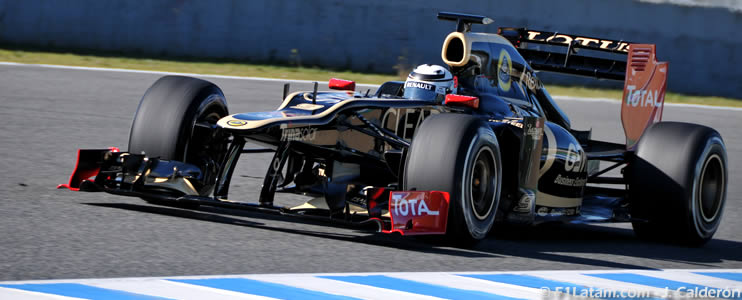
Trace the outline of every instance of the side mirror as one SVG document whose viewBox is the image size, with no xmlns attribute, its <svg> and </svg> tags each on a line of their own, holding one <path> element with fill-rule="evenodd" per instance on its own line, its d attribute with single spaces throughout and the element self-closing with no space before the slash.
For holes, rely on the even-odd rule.
<svg viewBox="0 0 742 300">
<path fill-rule="evenodd" d="M 329 79 L 329 88 L 334 90 L 338 90 L 355 91 L 355 82 L 353 81 L 346 80 L 334 78 Z"/>
<path fill-rule="evenodd" d="M 478 110 L 479 104 L 479 99 L 478 97 L 462 95 L 452 94 L 447 94 L 443 105 L 452 106 L 464 106 L 473 108 Z"/>
</svg>

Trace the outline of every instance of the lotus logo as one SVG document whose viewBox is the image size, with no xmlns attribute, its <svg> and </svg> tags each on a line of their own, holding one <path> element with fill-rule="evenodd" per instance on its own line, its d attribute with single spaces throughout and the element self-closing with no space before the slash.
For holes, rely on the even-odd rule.
<svg viewBox="0 0 742 300">
<path fill-rule="evenodd" d="M 227 125 L 232 126 L 238 127 L 239 126 L 243 126 L 247 124 L 247 121 L 239 120 L 231 120 L 227 122 Z"/>
<path fill-rule="evenodd" d="M 511 57 L 505 49 L 501 49 L 499 57 L 498 66 L 498 84 L 499 88 L 505 92 L 510 91 L 511 82 L 512 64 Z"/>
</svg>

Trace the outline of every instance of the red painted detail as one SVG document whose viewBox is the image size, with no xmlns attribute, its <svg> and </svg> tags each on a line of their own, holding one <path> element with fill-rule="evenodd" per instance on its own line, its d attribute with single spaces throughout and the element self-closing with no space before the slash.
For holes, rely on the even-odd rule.
<svg viewBox="0 0 742 300">
<path fill-rule="evenodd" d="M 116 147 L 110 147 L 107 149 L 78 149 L 77 159 L 75 168 L 70 176 L 69 183 L 65 184 L 61 184 L 57 186 L 57 189 L 66 188 L 75 191 L 79 191 L 81 183 L 86 180 L 88 180 L 97 175 L 100 170 L 100 160 L 105 152 L 120 152 L 120 149 Z"/>
<path fill-rule="evenodd" d="M 353 81 L 346 80 L 334 78 L 331 78 L 328 85 L 330 89 L 339 90 L 354 91 L 355 89 L 355 82 Z"/>
<path fill-rule="evenodd" d="M 378 232 L 386 233 L 390 233 L 392 232 L 387 229 L 389 228 L 385 228 L 385 221 L 380 218 L 376 217 L 372 217 L 368 219 L 371 221 L 377 222 L 376 223 L 379 228 L 379 230 Z"/>
<path fill-rule="evenodd" d="M 448 192 L 434 191 L 395 191 L 390 193 L 389 204 L 389 210 L 391 221 L 391 229 L 381 231 L 387 233 L 398 233 L 402 235 L 421 235 L 444 234 L 446 233 L 448 210 L 450 198 Z"/>
<path fill-rule="evenodd" d="M 369 216 L 374 217 L 381 217 L 384 209 L 388 208 L 387 202 L 388 202 L 390 190 L 385 188 L 377 187 L 379 188 L 371 188 L 367 190 L 366 195 L 368 206 L 368 210 Z"/>
<path fill-rule="evenodd" d="M 465 106 L 473 108 L 478 109 L 479 105 L 479 99 L 478 97 L 462 95 L 452 94 L 448 94 L 445 99 L 444 104 L 451 106 Z"/>
<path fill-rule="evenodd" d="M 658 62 L 656 58 L 656 48 L 654 44 L 632 44 L 629 51 L 621 110 L 621 118 L 625 133 L 627 149 L 633 150 L 645 129 L 654 123 L 661 121 L 665 95 L 668 70 L 668 62 Z"/>
<path fill-rule="evenodd" d="M 376 199 L 380 197 L 385 191 L 387 189 L 383 188 L 375 188 L 371 189 L 372 194 L 371 197 L 371 198 Z"/>
<path fill-rule="evenodd" d="M 454 88 L 458 88 L 458 77 L 456 76 L 453 77 L 454 84 Z"/>
</svg>

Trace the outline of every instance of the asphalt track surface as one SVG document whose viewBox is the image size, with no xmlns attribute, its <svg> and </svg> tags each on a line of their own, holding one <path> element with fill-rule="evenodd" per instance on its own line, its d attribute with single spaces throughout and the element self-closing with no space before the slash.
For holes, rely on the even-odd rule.
<svg viewBox="0 0 742 300">
<path fill-rule="evenodd" d="M 666 107 L 663 119 L 694 122 L 710 126 L 720 131 L 727 145 L 730 182 L 723 222 L 714 239 L 702 248 L 687 248 L 637 240 L 628 225 L 575 225 L 541 226 L 527 229 L 497 227 L 492 235 L 473 249 L 452 248 L 429 241 L 367 233 L 279 216 L 210 208 L 187 210 L 149 205 L 139 199 L 98 193 L 79 193 L 55 189 L 56 185 L 65 182 L 74 165 L 77 148 L 126 147 L 131 120 L 142 94 L 161 74 L 59 69 L 34 66 L 4 66 L 0 68 L 0 271 L 0 280 L 278 273 L 430 271 L 509 271 L 534 270 L 742 268 L 742 184 L 742 111 L 691 107 Z M 221 86 L 226 95 L 231 112 L 274 110 L 280 103 L 282 82 L 219 78 L 205 78 Z M 618 103 L 612 102 L 567 100 L 559 103 L 571 117 L 575 128 L 593 128 L 593 136 L 616 142 L 622 142 Z M 231 198 L 239 200 L 255 199 L 269 156 L 261 155 L 241 162 L 233 180 Z M 294 196 L 279 196 L 278 204 L 291 204 L 301 200 Z M 292 89 L 312 89 L 308 83 L 294 83 Z"/>
</svg>

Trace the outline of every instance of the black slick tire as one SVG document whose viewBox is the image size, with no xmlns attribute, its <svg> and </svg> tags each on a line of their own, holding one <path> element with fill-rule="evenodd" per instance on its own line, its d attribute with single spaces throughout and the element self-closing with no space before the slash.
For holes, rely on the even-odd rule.
<svg viewBox="0 0 742 300">
<path fill-rule="evenodd" d="M 407 156 L 403 180 L 404 190 L 431 190 L 448 192 L 450 196 L 446 240 L 461 246 L 470 246 L 486 237 L 493 225 L 499 201 L 502 167 L 498 141 L 494 133 L 488 124 L 479 118 L 461 114 L 446 113 L 429 117 L 420 126 L 414 137 Z"/>
<path fill-rule="evenodd" d="M 692 246 L 700 246 L 709 241 L 717 230 L 720 223 L 726 198 L 726 188 L 728 183 L 726 150 L 723 140 L 717 131 L 708 127 L 694 124 L 675 122 L 661 122 L 653 125 L 647 129 L 637 145 L 635 158 L 627 169 L 626 178 L 629 184 L 629 196 L 631 203 L 632 217 L 636 219 L 632 224 L 635 232 L 640 238 Z"/>
<path fill-rule="evenodd" d="M 140 102 L 132 124 L 129 140 L 128 151 L 135 154 L 143 153 L 150 157 L 184 162 L 199 166 L 206 173 L 210 172 L 215 173 L 215 169 L 220 158 L 226 150 L 226 143 L 213 140 L 212 130 L 202 125 L 215 125 L 220 118 L 228 115 L 226 100 L 221 90 L 214 84 L 204 80 L 182 76 L 164 76 L 155 82 L 146 92 Z M 204 182 L 196 187 L 202 195 L 208 193 L 213 187 L 213 182 Z"/>
</svg>

